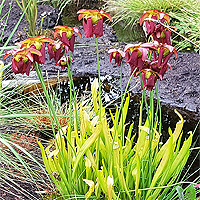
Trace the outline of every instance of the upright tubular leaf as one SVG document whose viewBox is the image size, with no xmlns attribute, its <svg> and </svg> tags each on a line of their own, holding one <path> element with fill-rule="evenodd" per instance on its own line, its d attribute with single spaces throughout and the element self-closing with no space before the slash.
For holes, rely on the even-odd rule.
<svg viewBox="0 0 200 200">
<path fill-rule="evenodd" d="M 82 157 L 87 150 L 95 141 L 99 135 L 100 133 L 101 127 L 97 126 L 95 129 L 94 133 L 87 139 L 81 147 L 79 151 L 76 156 L 74 164 L 73 173 L 72 177 L 75 177 L 76 170 L 79 162 Z"/>
<path fill-rule="evenodd" d="M 175 110 L 175 113 L 180 117 L 180 121 L 176 124 L 176 127 L 173 133 L 173 144 L 175 144 L 178 138 L 181 133 L 183 126 L 183 118 L 179 112 Z M 153 165 L 156 166 L 157 166 L 163 156 L 163 155 L 167 148 L 167 142 L 161 147 L 160 151 L 159 151 L 154 159 L 154 161 Z"/>
<path fill-rule="evenodd" d="M 156 183 L 161 176 L 161 175 L 166 169 L 169 164 L 169 166 L 171 165 L 170 161 L 171 159 L 169 158 L 173 156 L 173 145 L 172 147 L 173 141 L 173 136 L 171 135 L 167 144 L 167 148 L 159 165 L 157 168 L 156 172 L 153 177 L 150 187 L 150 188 L 155 186 Z M 146 197 L 148 197 L 152 191 L 153 190 L 149 190 L 147 193 Z"/>
<path fill-rule="evenodd" d="M 4 67 L 4 65 L 3 61 L 0 60 L 0 68 L 1 72 L 0 70 L 0 74 L 0 92 L 2 88 L 3 72 L 3 70 L 2 70 Z"/>
</svg>

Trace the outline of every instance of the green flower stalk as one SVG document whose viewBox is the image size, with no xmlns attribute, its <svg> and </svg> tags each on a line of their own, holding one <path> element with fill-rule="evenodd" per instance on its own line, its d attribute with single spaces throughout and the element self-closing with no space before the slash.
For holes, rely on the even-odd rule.
<svg viewBox="0 0 200 200">
<path fill-rule="evenodd" d="M 101 10 L 100 11 L 96 10 L 88 9 L 89 10 L 83 9 L 82 9 L 77 12 L 78 16 L 79 14 L 78 18 L 79 22 L 82 18 L 83 20 L 83 28 L 85 32 L 85 36 L 88 38 L 94 37 L 92 36 L 95 35 L 96 39 L 96 43 L 97 61 L 98 69 L 99 87 L 99 103 L 100 107 L 99 114 L 99 118 L 101 118 L 101 89 L 100 70 L 99 60 L 98 43 L 98 37 L 104 36 L 103 35 L 103 18 L 106 17 L 112 22 L 113 21 L 110 15 L 106 13 Z M 86 19 L 86 23 L 85 21 Z"/>
<path fill-rule="evenodd" d="M 109 55 L 110 53 L 110 63 L 113 58 L 115 60 L 115 64 L 119 65 L 117 66 L 121 65 L 120 74 L 120 80 L 121 96 L 121 106 L 123 103 L 123 96 L 122 81 L 122 70 L 123 66 L 122 59 L 125 58 L 125 52 L 124 52 L 120 50 L 114 49 L 110 49 L 108 52 Z M 124 134 L 123 127 L 120 128 L 122 128 L 121 132 L 122 142 L 122 147 L 124 144 Z M 122 114 L 122 122 L 123 120 L 123 112 Z"/>
<path fill-rule="evenodd" d="M 75 113 L 75 117 L 74 128 L 77 133 L 78 131 L 78 121 L 76 99 L 76 95 L 73 81 L 72 72 L 72 61 L 73 61 L 70 53 L 74 51 L 75 33 L 79 35 L 80 38 L 82 38 L 82 36 L 77 27 L 71 28 L 73 27 L 63 26 L 57 26 L 53 28 L 55 29 L 54 35 L 54 38 L 58 37 L 60 41 L 62 46 L 58 45 L 55 44 L 55 45 L 49 47 L 49 52 L 51 52 L 51 58 L 55 57 L 54 58 L 57 65 L 61 66 L 62 69 L 66 67 L 67 67 L 68 71 L 68 75 L 70 84 L 70 122 L 72 126 L 73 122 L 73 107 L 74 105 Z M 59 62 L 58 60 L 59 54 L 60 53 L 65 56 L 60 58 Z M 56 50 L 56 46 L 59 46 L 58 50 L 57 48 Z M 68 56 L 67 57 L 67 52 L 70 55 Z M 57 52 L 58 54 L 58 55 L 56 54 Z M 73 95 L 72 93 L 73 90 Z"/>
<path fill-rule="evenodd" d="M 100 72 L 99 57 L 99 53 L 98 48 L 99 50 L 98 43 L 98 37 L 104 36 L 103 35 L 103 18 L 106 17 L 112 22 L 113 21 L 109 14 L 106 13 L 102 11 L 104 10 L 97 11 L 99 10 L 94 10 L 88 9 L 90 10 L 82 9 L 77 12 L 78 16 L 79 14 L 78 18 L 79 22 L 82 18 L 83 20 L 83 28 L 85 32 L 85 36 L 88 38 L 94 37 L 92 36 L 95 35 L 96 39 L 96 47 L 97 61 L 98 69 L 99 87 L 99 96 L 98 94 L 99 100 L 99 108 L 100 106 L 99 113 L 99 120 L 101 123 L 102 111 L 101 92 L 101 77 Z M 98 138 L 97 153 L 97 170 L 99 167 L 99 162 L 98 164 L 99 158 L 99 149 L 100 137 Z M 85 21 L 86 19 L 86 23 Z"/>
</svg>

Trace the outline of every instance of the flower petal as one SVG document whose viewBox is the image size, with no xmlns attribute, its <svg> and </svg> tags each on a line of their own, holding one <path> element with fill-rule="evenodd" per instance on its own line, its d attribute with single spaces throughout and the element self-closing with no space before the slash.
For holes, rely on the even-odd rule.
<svg viewBox="0 0 200 200">
<path fill-rule="evenodd" d="M 100 37 L 103 36 L 103 19 L 100 19 L 96 25 L 95 24 L 93 34 L 95 34 L 96 37 Z"/>
<path fill-rule="evenodd" d="M 196 188 L 200 189 L 200 184 L 196 184 L 195 186 L 194 184 L 194 188 Z"/>
<path fill-rule="evenodd" d="M 104 12 L 101 8 L 100 12 L 102 16 L 107 17 L 112 23 L 113 21 L 113 20 L 109 14 Z"/>
<path fill-rule="evenodd" d="M 75 40 L 75 36 L 74 33 L 69 41 L 69 48 L 73 53 L 74 51 L 74 44 Z"/>
<path fill-rule="evenodd" d="M 88 38 L 93 37 L 93 25 L 92 20 L 93 19 L 89 18 L 88 17 L 87 22 L 86 24 L 84 19 L 83 22 L 83 28 L 85 32 L 85 36 Z"/>
</svg>

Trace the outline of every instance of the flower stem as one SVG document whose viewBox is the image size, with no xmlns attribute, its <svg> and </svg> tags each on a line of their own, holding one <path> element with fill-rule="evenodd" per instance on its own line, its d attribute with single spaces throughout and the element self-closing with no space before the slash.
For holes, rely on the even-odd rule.
<svg viewBox="0 0 200 200">
<path fill-rule="evenodd" d="M 70 77 L 71 80 L 73 92 L 73 96 L 74 100 L 73 99 L 75 114 L 76 126 L 74 127 L 77 132 L 78 132 L 78 120 L 77 107 L 76 94 L 73 80 L 72 73 L 73 73 L 72 70 L 72 64 L 71 51 L 69 50 L 70 63 L 71 69 L 70 67 L 71 71 L 71 79 Z"/>
<path fill-rule="evenodd" d="M 153 135 L 154 119 L 153 121 L 154 117 L 154 106 L 153 95 L 153 91 L 154 90 L 150 91 L 150 114 L 149 129 L 149 162 L 148 160 L 149 166 L 149 172 L 148 187 L 150 187 L 152 179 L 152 145 Z"/>
<path fill-rule="evenodd" d="M 121 94 L 121 106 L 123 103 L 123 95 L 122 82 L 122 71 L 123 63 L 121 62 L 120 78 L 120 82 Z M 122 127 L 121 133 L 121 137 L 122 141 L 121 139 L 122 143 L 122 147 L 124 144 L 124 136 L 123 125 Z M 123 111 L 122 113 L 122 123 L 123 121 Z"/>
<path fill-rule="evenodd" d="M 70 108 L 70 123 L 72 126 L 73 122 L 73 108 L 72 101 L 73 103 L 72 89 L 71 79 L 70 76 L 71 78 L 70 72 L 70 68 L 69 65 L 67 71 L 68 69 L 68 76 L 70 84 L 70 100 L 69 104 Z"/>
<path fill-rule="evenodd" d="M 157 98 L 158 109 L 159 111 L 159 134 L 161 134 L 162 123 L 161 119 L 162 121 L 162 114 L 161 105 L 159 100 L 158 89 L 158 79 L 157 81 L 155 89 Z"/>
<path fill-rule="evenodd" d="M 97 59 L 98 71 L 99 87 L 99 92 L 98 96 L 99 102 L 99 122 L 101 122 L 101 107 L 102 109 L 101 104 L 101 84 L 100 69 L 99 58 L 98 43 L 98 37 L 96 37 L 96 49 Z M 99 168 L 99 157 L 100 141 L 100 135 L 98 136 L 97 147 L 97 158 L 96 156 L 97 160 L 97 171 Z"/>
<path fill-rule="evenodd" d="M 100 106 L 99 113 L 99 117 L 100 119 L 98 120 L 101 120 L 101 82 L 100 69 L 99 58 L 98 43 L 98 37 L 96 37 L 96 48 L 97 58 L 98 72 L 99 86 L 99 96 L 98 94 L 99 100 L 99 108 Z"/>
<path fill-rule="evenodd" d="M 71 52 L 69 49 L 69 51 L 70 65 L 68 63 L 68 74 L 70 85 L 70 122 L 72 126 L 73 116 L 73 107 L 74 104 L 75 116 L 75 125 L 74 127 L 75 131 L 78 131 L 78 121 L 77 117 L 78 117 L 77 113 L 76 94 L 74 86 L 72 71 L 72 63 Z M 73 95 L 72 93 L 73 90 Z M 73 105 L 71 104 L 73 103 Z"/>
<path fill-rule="evenodd" d="M 54 125 L 54 120 L 56 123 L 57 128 L 59 131 L 59 133 L 61 133 L 60 130 L 62 131 L 61 125 L 60 124 L 58 120 L 51 100 L 47 90 L 46 87 L 43 76 L 42 75 L 41 69 L 38 63 L 35 62 L 34 65 L 35 69 L 41 84 L 46 98 L 47 99 L 47 103 L 50 116 L 51 123 L 52 125 L 52 129 L 54 134 L 54 138 L 56 138 L 55 130 Z M 76 153 L 72 145 L 71 144 L 71 143 L 66 137 L 67 141 L 75 154 L 76 154 Z M 61 137 L 61 134 L 58 135 Z M 57 143 L 57 140 L 56 141 Z"/>
</svg>

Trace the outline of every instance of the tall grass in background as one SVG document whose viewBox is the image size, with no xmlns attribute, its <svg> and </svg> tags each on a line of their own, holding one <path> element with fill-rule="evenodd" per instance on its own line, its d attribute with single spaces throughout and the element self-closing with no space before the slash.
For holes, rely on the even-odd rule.
<svg viewBox="0 0 200 200">
<path fill-rule="evenodd" d="M 200 1 L 192 0 L 164 0 L 166 1 L 155 0 L 107 0 L 105 6 L 107 11 L 115 16 L 113 17 L 116 23 L 122 21 L 125 23 L 125 27 L 134 25 L 138 22 L 140 17 L 142 16 L 143 12 L 151 9 L 155 9 L 161 12 L 168 13 L 171 19 L 171 25 L 178 28 L 177 32 L 178 32 L 199 46 L 200 42 Z M 172 38 L 176 49 L 179 50 L 190 48 L 197 51 L 199 48 L 187 41 L 183 39 L 175 34 L 176 35 Z"/>
</svg>

